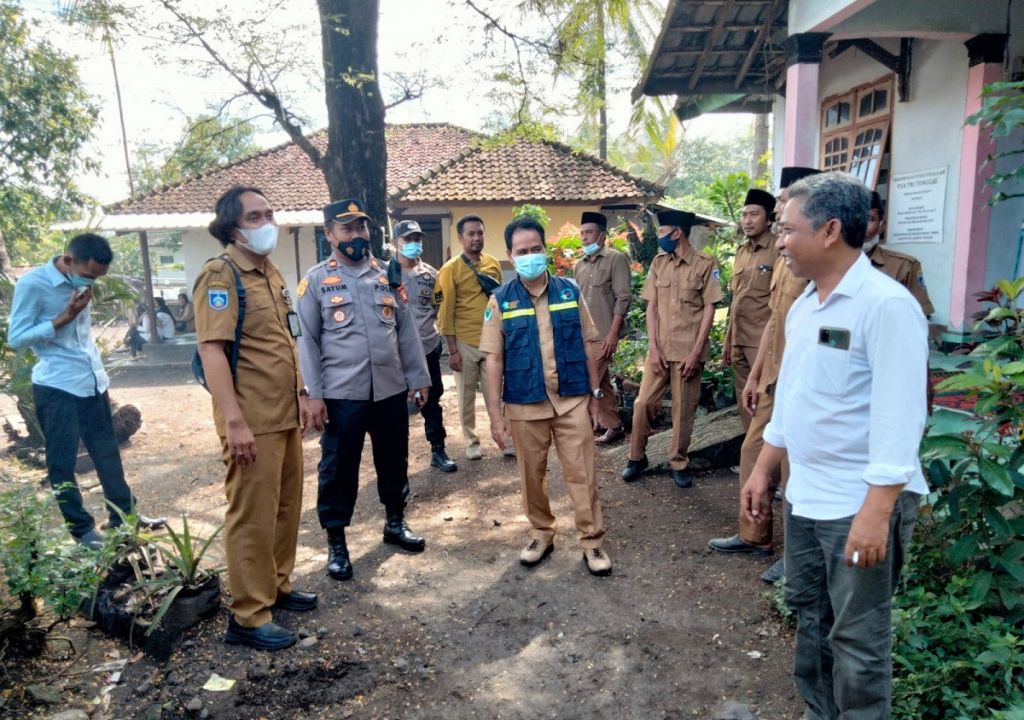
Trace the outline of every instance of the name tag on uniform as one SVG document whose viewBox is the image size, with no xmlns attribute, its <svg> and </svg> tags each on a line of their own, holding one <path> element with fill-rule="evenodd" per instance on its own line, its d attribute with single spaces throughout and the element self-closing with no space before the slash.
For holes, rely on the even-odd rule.
<svg viewBox="0 0 1024 720">
<path fill-rule="evenodd" d="M 774 269 L 769 265 L 765 264 L 761 264 L 756 267 L 760 273 L 771 273 Z"/>
<path fill-rule="evenodd" d="M 832 327 L 820 327 L 818 337 L 818 344 L 836 349 L 845 350 L 849 350 L 850 346 L 850 332 L 848 329 Z"/>
<path fill-rule="evenodd" d="M 293 338 L 300 337 L 301 335 L 301 330 L 297 313 L 293 311 L 289 311 L 286 315 L 287 320 L 290 333 Z"/>
</svg>

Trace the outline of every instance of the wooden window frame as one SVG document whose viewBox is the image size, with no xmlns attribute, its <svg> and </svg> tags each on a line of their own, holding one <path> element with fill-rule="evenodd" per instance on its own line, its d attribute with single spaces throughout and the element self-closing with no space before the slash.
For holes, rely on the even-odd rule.
<svg viewBox="0 0 1024 720">
<path fill-rule="evenodd" d="M 859 85 L 844 92 L 827 97 L 821 103 L 821 133 L 819 145 L 819 168 L 830 170 L 840 170 L 849 172 L 853 162 L 857 136 L 869 129 L 880 128 L 882 132 L 878 154 L 869 156 L 877 161 L 869 174 L 855 173 L 869 189 L 874 189 L 877 183 L 891 130 L 894 100 L 893 92 L 895 79 L 893 75 L 887 75 L 873 81 Z M 881 89 L 887 90 L 887 101 L 885 110 L 870 113 L 862 116 L 860 112 L 861 100 L 867 95 Z M 851 121 L 826 128 L 825 123 L 828 109 L 839 101 L 851 103 Z M 839 163 L 826 167 L 826 158 L 835 157 L 836 151 L 826 154 L 826 147 L 829 142 L 845 138 L 847 143 L 845 163 Z"/>
</svg>

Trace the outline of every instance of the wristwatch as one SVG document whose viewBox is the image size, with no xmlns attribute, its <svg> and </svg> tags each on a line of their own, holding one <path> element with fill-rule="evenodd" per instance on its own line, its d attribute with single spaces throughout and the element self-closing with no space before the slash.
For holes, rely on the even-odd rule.
<svg viewBox="0 0 1024 720">
<path fill-rule="evenodd" d="M 605 395 L 604 391 L 599 388 L 591 390 L 591 395 L 596 399 L 600 400 L 604 399 Z"/>
<path fill-rule="evenodd" d="M 303 386 L 299 391 L 299 396 L 308 398 L 311 395 L 307 386 Z"/>
</svg>

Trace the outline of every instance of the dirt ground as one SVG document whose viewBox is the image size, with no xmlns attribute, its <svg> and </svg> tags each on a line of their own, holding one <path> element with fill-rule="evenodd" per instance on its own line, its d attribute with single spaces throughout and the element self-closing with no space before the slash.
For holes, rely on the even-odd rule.
<svg viewBox="0 0 1024 720">
<path fill-rule="evenodd" d="M 448 447 L 460 470 L 449 476 L 431 468 L 421 420 L 413 419 L 410 447 L 411 502 L 406 515 L 413 529 L 428 538 L 425 554 L 408 554 L 381 544 L 382 516 L 367 442 L 360 498 L 349 536 L 356 578 L 341 584 L 325 575 L 325 539 L 315 514 L 317 440 L 305 442 L 306 483 L 294 585 L 320 594 L 320 608 L 309 614 L 279 613 L 276 619 L 310 637 L 308 645 L 269 655 L 222 644 L 227 612 L 195 629 L 168 663 L 160 665 L 93 631 L 63 624 L 54 631 L 72 642 L 53 642 L 48 657 L 9 668 L 4 677 L 0 717 L 46 717 L 77 707 L 98 718 L 716 718 L 727 701 L 747 705 L 761 719 L 799 718 L 802 708 L 791 682 L 792 634 L 769 608 L 759 576 L 771 560 L 721 556 L 706 550 L 707 538 L 735 531 L 737 480 L 729 471 L 700 475 L 691 491 L 676 490 L 668 476 L 649 476 L 633 486 L 619 480 L 620 467 L 599 456 L 599 483 L 614 574 L 602 579 L 587 574 L 575 537 L 568 500 L 554 453 L 550 461 L 552 505 L 560 522 L 555 554 L 536 570 L 521 568 L 516 555 L 528 539 L 515 465 L 487 441 L 483 461 L 466 461 L 451 390 L 443 399 L 450 435 Z M 188 513 L 190 524 L 206 534 L 223 518 L 222 469 L 207 396 L 182 369 L 126 372 L 113 378 L 112 399 L 141 408 L 144 427 L 122 451 L 128 476 L 144 513 L 173 516 Z M 31 683 L 46 683 L 60 691 L 63 705 L 33 705 L 24 688 Z M 238 681 L 230 692 L 201 690 L 212 673 Z M 92 668 L 117 657 L 130 660 L 118 678 Z M 86 500 L 98 514 L 103 495 L 92 490 Z M 488 428 L 482 404 L 478 406 L 478 429 Z"/>
</svg>

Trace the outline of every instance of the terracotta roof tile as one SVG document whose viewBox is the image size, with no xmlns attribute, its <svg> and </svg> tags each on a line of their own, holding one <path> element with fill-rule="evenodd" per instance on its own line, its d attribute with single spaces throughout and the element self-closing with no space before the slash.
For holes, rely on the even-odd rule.
<svg viewBox="0 0 1024 720">
<path fill-rule="evenodd" d="M 216 198 L 233 184 L 253 185 L 261 188 L 272 200 L 276 210 L 318 210 L 330 201 L 324 176 L 297 145 L 289 142 L 141 196 L 115 203 L 105 208 L 107 214 L 128 214 L 210 212 Z M 387 182 L 390 193 L 402 187 L 464 152 L 481 136 L 468 130 L 445 123 L 388 125 L 386 133 L 389 162 Z M 310 139 L 321 151 L 326 150 L 327 138 L 326 131 L 322 130 L 309 135 Z"/>
<path fill-rule="evenodd" d="M 392 204 L 404 205 L 429 202 L 607 202 L 615 200 L 638 199 L 654 200 L 663 195 L 665 189 L 643 180 L 592 156 L 556 142 L 523 140 L 510 144 L 487 148 L 481 147 L 471 148 L 439 168 L 391 194 Z"/>
</svg>

